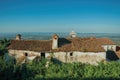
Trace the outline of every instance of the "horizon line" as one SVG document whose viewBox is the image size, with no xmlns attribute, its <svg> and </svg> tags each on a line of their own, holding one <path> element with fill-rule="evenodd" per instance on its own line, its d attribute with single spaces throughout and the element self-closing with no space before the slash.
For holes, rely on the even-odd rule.
<svg viewBox="0 0 120 80">
<path fill-rule="evenodd" d="M 43 31 L 37 32 L 33 32 L 29 31 L 31 32 L 27 31 L 29 32 L 25 31 L 27 32 L 0 32 L 1 33 L 70 33 L 72 31 L 68 32 L 51 32 L 53 31 L 47 32 L 41 32 Z M 96 33 L 100 34 L 98 33 L 103 34 L 113 34 L 111 33 L 116 34 L 120 34 L 120 33 L 116 32 L 80 32 L 74 31 L 79 34 L 80 33 L 88 33 L 92 34 Z"/>
</svg>

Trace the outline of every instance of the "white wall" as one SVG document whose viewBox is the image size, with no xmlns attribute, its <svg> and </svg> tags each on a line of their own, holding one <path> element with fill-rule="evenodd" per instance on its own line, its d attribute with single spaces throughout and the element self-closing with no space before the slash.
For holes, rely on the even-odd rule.
<svg viewBox="0 0 120 80">
<path fill-rule="evenodd" d="M 50 53 L 45 53 L 45 58 L 48 58 L 50 55 Z"/>
<path fill-rule="evenodd" d="M 66 62 L 66 52 L 55 52 L 54 54 L 53 52 L 54 58 L 55 58 L 62 62 Z"/>
<path fill-rule="evenodd" d="M 24 53 L 28 53 L 28 56 L 33 56 L 31 55 L 40 56 L 40 52 L 29 51 L 23 50 L 14 50 L 10 49 L 9 52 L 10 55 L 13 55 L 18 56 L 16 55 L 21 56 L 26 54 Z"/>
<path fill-rule="evenodd" d="M 111 50 L 116 51 L 116 45 L 102 45 L 102 46 L 105 50 L 106 51 Z"/>
<path fill-rule="evenodd" d="M 84 63 L 97 64 L 97 62 L 99 62 L 103 60 L 106 60 L 106 52 L 96 52 L 98 53 L 92 52 L 81 52 L 76 51 L 72 52 L 55 52 L 53 53 L 53 57 L 57 59 L 62 62 L 80 62 Z M 31 61 L 37 56 L 41 56 L 40 52 L 29 51 L 21 50 L 9 50 L 9 54 L 11 55 L 15 55 L 15 58 L 19 60 L 22 56 L 26 56 L 25 55 L 24 53 L 28 53 L 27 59 L 31 60 Z M 49 55 L 50 57 L 50 53 L 45 53 L 45 57 L 48 58 Z M 70 56 L 70 53 L 72 53 L 72 56 Z"/>
<path fill-rule="evenodd" d="M 97 62 L 105 61 L 106 59 L 106 52 L 96 52 L 98 53 L 92 52 L 81 52 L 76 51 L 72 52 L 58 52 L 54 53 L 55 58 L 56 58 L 61 61 L 64 62 L 80 62 L 84 63 L 97 64 Z M 72 53 L 72 56 L 69 54 Z"/>
<path fill-rule="evenodd" d="M 25 57 L 25 53 L 29 54 L 28 55 L 27 58 L 30 62 L 31 61 L 37 57 L 37 56 L 41 56 L 41 52 L 28 51 L 24 50 L 9 50 L 9 54 L 10 56 L 14 56 L 16 59 L 17 60 L 18 60 L 23 57 Z M 50 55 L 50 53 L 45 53 L 45 58 L 48 58 Z"/>
<path fill-rule="evenodd" d="M 31 61 L 37 57 L 35 56 L 40 56 L 40 52 L 29 51 L 23 50 L 9 50 L 9 55 L 15 57 L 15 58 L 18 62 L 24 60 L 25 58 L 25 53 L 29 54 L 28 55 L 27 58 L 30 62 Z"/>
<path fill-rule="evenodd" d="M 73 56 L 81 56 L 86 55 L 91 56 L 95 55 L 94 56 L 102 57 L 100 58 L 106 59 L 106 52 L 79 52 L 75 51 L 77 52 L 72 52 L 74 53 Z"/>
</svg>

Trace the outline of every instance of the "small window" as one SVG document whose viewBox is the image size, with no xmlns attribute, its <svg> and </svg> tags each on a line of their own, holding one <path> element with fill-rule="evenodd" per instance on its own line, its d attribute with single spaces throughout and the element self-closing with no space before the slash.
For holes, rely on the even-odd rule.
<svg viewBox="0 0 120 80">
<path fill-rule="evenodd" d="M 70 56 L 73 56 L 73 53 L 70 53 Z"/>
<path fill-rule="evenodd" d="M 45 52 L 42 52 L 41 55 L 42 58 L 45 58 Z"/>
<path fill-rule="evenodd" d="M 25 56 L 28 56 L 28 53 L 25 53 Z"/>
</svg>

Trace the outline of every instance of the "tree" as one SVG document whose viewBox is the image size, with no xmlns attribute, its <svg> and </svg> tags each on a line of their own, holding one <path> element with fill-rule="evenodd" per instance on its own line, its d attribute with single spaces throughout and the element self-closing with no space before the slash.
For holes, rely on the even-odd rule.
<svg viewBox="0 0 120 80">
<path fill-rule="evenodd" d="M 5 52 L 6 54 L 8 51 L 7 47 L 9 46 L 10 42 L 11 41 L 5 38 L 1 40 L 0 41 L 0 56 L 3 56 Z"/>
</svg>

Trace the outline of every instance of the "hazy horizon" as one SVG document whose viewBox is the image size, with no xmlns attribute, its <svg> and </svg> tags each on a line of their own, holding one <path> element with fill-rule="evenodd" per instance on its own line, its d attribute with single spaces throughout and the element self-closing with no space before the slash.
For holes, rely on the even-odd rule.
<svg viewBox="0 0 120 80">
<path fill-rule="evenodd" d="M 49 32 L 24 32 L 20 33 L 0 33 L 0 39 L 5 39 L 3 38 L 11 39 L 15 39 L 15 37 L 17 34 L 21 34 L 22 35 L 22 39 L 37 40 L 49 40 L 53 37 L 51 36 L 55 33 Z M 120 45 L 120 33 L 113 33 L 115 34 L 111 33 L 77 33 L 77 37 L 85 38 L 88 37 L 105 38 L 109 38 L 116 42 L 116 43 Z M 67 38 L 69 35 L 69 33 L 57 33 L 57 35 L 61 38 Z"/>
<path fill-rule="evenodd" d="M 18 34 L 25 33 L 54 33 L 52 34 L 59 33 L 64 33 L 69 34 L 72 30 L 69 32 L 48 32 L 50 31 L 47 32 L 43 31 L 45 32 L 40 31 L 42 32 L 28 32 L 30 31 L 26 32 L 28 31 L 24 32 L 0 32 L 0 34 L 4 34 L 13 33 L 14 35 L 14 33 Z M 120 34 L 120 32 L 77 32 L 74 30 L 77 34 Z"/>
</svg>

